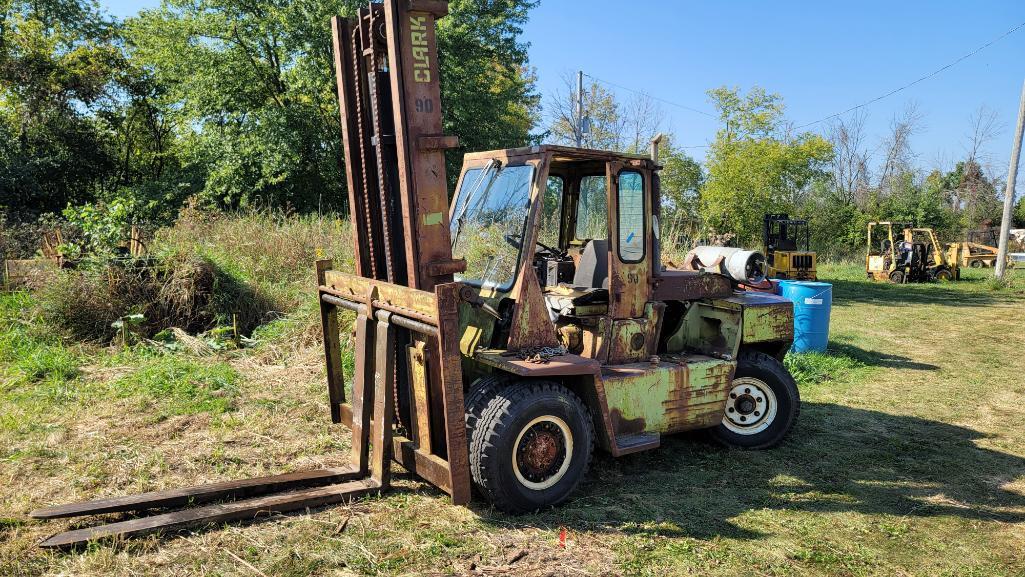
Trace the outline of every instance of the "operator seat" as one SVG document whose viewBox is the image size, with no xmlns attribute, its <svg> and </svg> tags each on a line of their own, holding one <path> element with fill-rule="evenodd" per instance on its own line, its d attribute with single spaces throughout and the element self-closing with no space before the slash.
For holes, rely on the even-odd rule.
<svg viewBox="0 0 1025 577">
<path fill-rule="evenodd" d="M 593 239 L 586 244 L 576 267 L 572 286 L 576 288 L 608 288 L 608 265 L 609 241 L 604 239 Z"/>
</svg>

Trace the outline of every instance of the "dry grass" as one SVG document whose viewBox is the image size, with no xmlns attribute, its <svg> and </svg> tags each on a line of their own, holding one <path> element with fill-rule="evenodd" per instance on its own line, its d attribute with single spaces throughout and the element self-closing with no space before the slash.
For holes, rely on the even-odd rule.
<svg viewBox="0 0 1025 577">
<path fill-rule="evenodd" d="M 962 284 L 903 287 L 866 283 L 856 268 L 823 268 L 836 287 L 831 356 L 791 361 L 801 372 L 804 409 L 799 427 L 786 445 L 769 452 L 726 451 L 691 435 L 666 439 L 660 450 L 616 460 L 601 455 L 574 501 L 553 511 L 517 517 L 502 515 L 477 502 L 468 508 L 450 506 L 440 492 L 399 472 L 395 491 L 346 506 L 107 546 L 69 554 L 42 552 L 33 545 L 40 539 L 74 523 L 26 521 L 27 511 L 46 504 L 346 463 L 348 440 L 345 428 L 329 425 L 321 359 L 309 308 L 256 331 L 268 343 L 259 349 L 204 358 L 158 355 L 149 351 L 74 350 L 34 335 L 54 359 L 69 354 L 50 371 L 27 368 L 0 372 L 5 419 L 0 422 L 0 575 L 390 575 L 451 574 L 506 575 L 1017 575 L 1025 572 L 1025 442 L 1019 433 L 1025 428 L 1021 318 L 1025 310 L 1025 279 L 1021 274 L 1011 287 L 992 292 L 979 275 Z M 279 267 L 293 266 L 286 294 L 303 303 L 312 280 L 310 251 L 263 259 L 251 256 L 272 248 L 256 235 L 256 221 L 242 234 L 217 221 L 198 224 L 195 237 L 216 262 L 224 245 L 250 239 L 254 247 L 237 267 L 246 277 L 273 284 Z M 179 404 L 178 386 L 220 403 Z M 30 331 L 10 320 L 0 330 Z M 295 242 L 311 242 L 310 233 L 295 231 Z M 5 318 L 12 319 L 19 303 L 9 303 Z M 566 547 L 559 546 L 560 528 L 568 530 Z M 184 235 L 166 242 L 187 243 Z"/>
</svg>

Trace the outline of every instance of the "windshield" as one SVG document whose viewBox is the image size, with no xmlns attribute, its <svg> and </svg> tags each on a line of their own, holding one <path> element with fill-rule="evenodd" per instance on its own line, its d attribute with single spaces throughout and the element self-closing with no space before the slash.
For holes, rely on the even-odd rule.
<svg viewBox="0 0 1025 577">
<path fill-rule="evenodd" d="M 451 223 L 453 257 L 465 259 L 468 265 L 465 273 L 456 276 L 456 280 L 500 290 L 508 290 L 515 280 L 529 207 L 530 189 L 534 169 L 531 165 L 501 167 L 496 161 L 483 167 L 467 170 L 457 193 Z"/>
</svg>

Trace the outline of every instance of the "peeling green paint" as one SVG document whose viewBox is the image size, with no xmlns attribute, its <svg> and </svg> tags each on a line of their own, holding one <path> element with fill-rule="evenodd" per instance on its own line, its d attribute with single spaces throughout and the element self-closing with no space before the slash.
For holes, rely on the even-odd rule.
<svg viewBox="0 0 1025 577">
<path fill-rule="evenodd" d="M 645 432 L 670 433 L 713 426 L 722 419 L 727 394 L 735 367 L 734 362 L 695 355 L 687 357 L 671 357 L 658 363 L 637 363 L 605 368 L 602 376 L 613 426 L 617 435 Z"/>
</svg>

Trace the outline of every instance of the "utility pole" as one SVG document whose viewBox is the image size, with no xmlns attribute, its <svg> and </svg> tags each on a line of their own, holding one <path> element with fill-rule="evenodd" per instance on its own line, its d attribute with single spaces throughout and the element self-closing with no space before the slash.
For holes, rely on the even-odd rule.
<svg viewBox="0 0 1025 577">
<path fill-rule="evenodd" d="M 1023 84 L 1016 129 L 1006 187 L 996 267 L 996 278 L 1003 279 L 1006 272 L 1009 230 L 1011 222 L 1011 212 L 1015 194 L 1015 187 L 1023 137 L 1023 131 L 1025 131 L 1025 84 Z"/>
<path fill-rule="evenodd" d="M 582 148 L 583 132 L 584 107 L 583 106 L 583 72 L 578 70 L 577 85 L 577 97 L 576 148 Z"/>
</svg>

